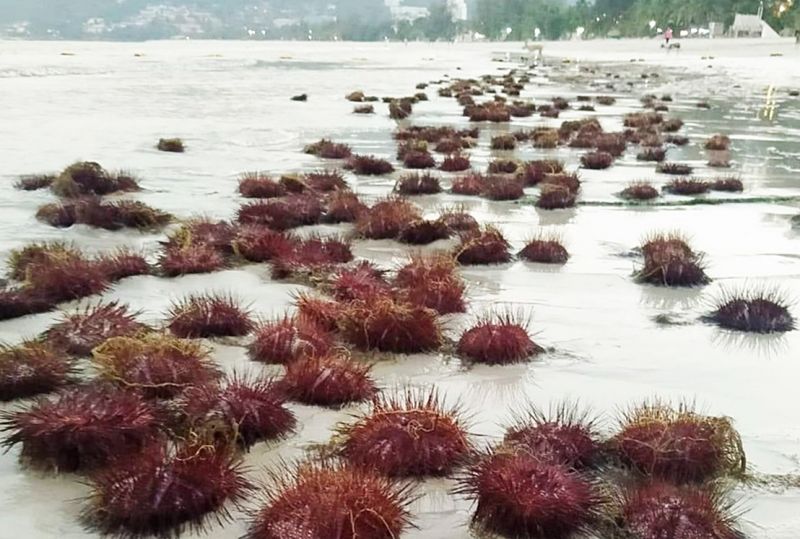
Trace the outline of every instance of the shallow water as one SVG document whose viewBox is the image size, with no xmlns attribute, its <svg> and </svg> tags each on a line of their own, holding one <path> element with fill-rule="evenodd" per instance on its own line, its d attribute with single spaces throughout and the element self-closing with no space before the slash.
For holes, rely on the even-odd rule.
<svg viewBox="0 0 800 539">
<path fill-rule="evenodd" d="M 524 203 L 499 203 L 447 194 L 416 199 L 430 213 L 443 204 L 465 203 L 480 221 L 499 225 L 517 251 L 540 225 L 561 232 L 572 259 L 558 270 L 524 262 L 461 271 L 469 284 L 470 314 L 446 321 L 452 335 L 489 308 L 512 306 L 530 314 L 537 341 L 553 350 L 529 366 L 465 368 L 458 360 L 437 354 L 402 357 L 378 363 L 375 373 L 382 387 L 437 385 L 451 402 L 462 402 L 479 445 L 497 438 L 513 409 L 574 398 L 594 409 L 611 429 L 619 410 L 647 397 L 694 400 L 706 412 L 732 417 L 741 432 L 752 470 L 761 474 L 800 474 L 800 424 L 797 420 L 800 332 L 778 337 L 739 337 L 698 321 L 721 290 L 765 282 L 800 300 L 799 238 L 788 219 L 798 213 L 798 201 L 662 207 L 616 207 L 616 193 L 632 180 L 669 181 L 629 152 L 608 171 L 581 171 L 585 206 L 547 213 Z M 277 172 L 311 170 L 324 164 L 299 149 L 323 136 L 351 144 L 356 151 L 394 158 L 393 122 L 379 103 L 374 116 L 353 115 L 344 94 L 357 88 L 374 95 L 409 95 L 417 82 L 497 72 L 510 66 L 491 62 L 491 51 L 515 45 L 184 42 L 158 42 L 138 44 L 0 42 L 0 94 L 3 100 L 0 147 L 0 257 L 30 241 L 64 238 L 91 252 L 128 244 L 154 254 L 163 235 L 100 231 L 81 226 L 59 231 L 34 220 L 36 207 L 54 198 L 46 191 L 27 193 L 12 189 L 18 175 L 59 170 L 76 159 L 90 159 L 140 175 L 145 190 L 132 196 L 181 217 L 199 214 L 231 219 L 238 205 L 237 174 L 250 170 Z M 669 150 L 668 159 L 694 164 L 698 176 L 713 177 L 700 143 L 716 131 L 731 135 L 733 168 L 722 173 L 740 175 L 747 189 L 733 198 L 800 197 L 800 98 L 788 97 L 788 88 L 800 88 L 800 52 L 787 42 L 685 41 L 681 53 L 665 53 L 653 42 L 546 43 L 545 53 L 572 59 L 567 65 L 554 58 L 522 95 L 542 101 L 556 95 L 611 94 L 619 101 L 594 113 L 567 111 L 559 120 L 521 119 L 511 124 L 514 130 L 596 115 L 608 130 L 620 129 L 622 113 L 640 109 L 640 95 L 672 93 L 669 116 L 683 117 L 692 146 Z M 85 489 L 76 477 L 41 476 L 19 467 L 14 449 L 0 459 L 0 536 L 92 538 L 76 521 Z M 270 281 L 268 267 L 254 265 L 218 273 L 167 279 L 149 276 L 124 279 L 104 295 L 142 310 L 145 322 L 160 323 L 172 300 L 192 292 L 221 289 L 248 299 L 261 317 L 277 316 L 289 308 L 298 285 Z M 714 283 L 701 289 L 669 290 L 635 284 L 630 277 L 637 261 L 629 254 L 649 232 L 681 229 L 705 255 Z M 800 534 L 800 489 L 741 488 L 747 530 L 753 538 L 790 539 Z M 403 535 L 410 538 L 468 537 L 469 502 L 450 495 L 451 481 L 432 480 L 419 487 L 424 496 L 412 507 L 417 528 Z M 310 444 L 327 442 L 331 427 L 354 410 L 332 411 L 293 405 L 301 426 L 297 434 L 278 445 L 257 444 L 245 459 L 254 469 L 300 455 Z M 432 86 L 431 101 L 416 105 L 414 124 L 467 125 L 453 100 L 437 98 Z M 48 313 L 0 323 L 0 341 L 16 342 L 44 331 L 58 314 Z M 392 268 L 411 250 L 389 241 L 360 241 L 354 253 Z M 214 343 L 214 356 L 225 368 L 255 368 L 237 342 Z M 347 176 L 354 188 L 371 199 L 388 193 L 395 179 Z M 556 157 L 577 168 L 580 150 L 537 150 L 527 147 L 513 153 L 518 158 Z M 488 137 L 508 127 L 486 126 L 472 158 L 474 168 L 484 168 L 490 158 L 509 153 L 488 151 Z M 181 136 L 189 147 L 186 155 L 157 152 L 152 145 L 162 136 Z M 235 523 L 213 529 L 211 537 L 240 537 L 246 525 L 238 513 Z M 774 86 L 776 111 L 772 120 L 760 119 L 770 84 Z M 578 71 L 588 62 L 601 62 L 592 78 Z M 680 324 L 664 327 L 653 319 L 667 313 Z M 694 103 L 708 97 L 713 110 L 696 110 Z M 288 97 L 307 91 L 308 103 L 290 102 Z M 347 233 L 345 226 L 314 228 L 331 233 Z M 656 71 L 662 76 L 642 80 L 639 73 Z M 668 194 L 663 201 L 689 200 Z"/>
</svg>

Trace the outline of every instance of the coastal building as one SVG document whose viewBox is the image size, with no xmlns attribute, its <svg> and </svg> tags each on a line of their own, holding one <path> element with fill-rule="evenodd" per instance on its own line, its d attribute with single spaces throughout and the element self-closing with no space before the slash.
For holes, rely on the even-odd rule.
<svg viewBox="0 0 800 539">
<path fill-rule="evenodd" d="M 447 8 L 450 14 L 453 21 L 466 21 L 468 17 L 468 8 L 466 0 L 447 0 Z"/>
<path fill-rule="evenodd" d="M 385 0 L 385 5 L 389 8 L 393 21 L 396 22 L 404 21 L 411 22 L 428 17 L 430 13 L 427 7 L 407 6 L 402 3 L 402 0 Z"/>
<path fill-rule="evenodd" d="M 729 30 L 729 34 L 733 37 L 742 38 L 742 37 L 761 38 L 766 38 L 779 37 L 778 33 L 767 24 L 759 15 L 747 14 L 741 14 L 737 13 L 733 23 Z"/>
</svg>

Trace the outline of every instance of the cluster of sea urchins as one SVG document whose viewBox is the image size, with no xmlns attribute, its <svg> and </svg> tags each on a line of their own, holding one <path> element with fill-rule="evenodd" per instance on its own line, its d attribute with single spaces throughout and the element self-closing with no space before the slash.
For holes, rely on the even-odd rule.
<svg viewBox="0 0 800 539">
<path fill-rule="evenodd" d="M 598 529 L 602 523 L 606 506 L 605 493 L 587 471 L 599 463 L 602 446 L 593 420 L 585 413 L 579 413 L 574 406 L 561 405 L 547 415 L 533 408 L 517 418 L 498 445 L 474 458 L 460 478 L 458 491 L 475 501 L 475 511 L 472 518 L 473 525 L 481 531 L 506 537 L 545 538 L 564 539 Z"/>
<path fill-rule="evenodd" d="M 123 305 L 104 302 L 64 316 L 37 340 L 0 348 L 0 401 L 39 396 L 27 409 L 3 413 L 4 445 L 20 445 L 23 462 L 50 470 L 88 473 L 91 490 L 82 518 L 88 527 L 106 535 L 170 537 L 203 528 L 211 519 L 228 520 L 228 507 L 239 507 L 252 489 L 236 454 L 258 442 L 280 439 L 295 430 L 296 420 L 286 401 L 333 407 L 370 400 L 367 411 L 336 431 L 336 459 L 298 465 L 291 479 L 275 474 L 265 505 L 253 513 L 247 539 L 302 537 L 395 538 L 410 525 L 410 491 L 397 477 L 447 476 L 465 465 L 460 491 L 477 502 L 472 522 L 483 531 L 504 536 L 561 539 L 608 529 L 638 538 L 677 537 L 739 539 L 726 496 L 709 482 L 743 473 L 745 453 L 729 419 L 704 416 L 687 407 L 648 402 L 626 414 L 612 438 L 601 442 L 594 420 L 565 406 L 548 415 L 533 410 L 518 418 L 495 448 L 476 453 L 459 406 L 447 407 L 435 390 L 380 394 L 368 363 L 341 345 L 364 351 L 411 353 L 435 350 L 446 343 L 439 316 L 465 311 L 464 286 L 456 264 L 493 264 L 511 261 L 510 245 L 498 229 L 483 227 L 465 210 L 449 210 L 430 220 L 410 201 L 395 195 L 367 207 L 348 187 L 340 170 L 331 169 L 300 175 L 245 174 L 238 191 L 246 199 L 233 223 L 202 218 L 187 220 L 164 242 L 158 268 L 163 276 L 210 272 L 245 261 L 271 264 L 274 279 L 306 273 L 328 296 L 300 294 L 295 315 L 257 325 L 239 301 L 223 295 L 192 296 L 173 305 L 164 334 L 143 324 Z M 0 290 L 0 319 L 47 310 L 57 303 L 102 292 L 111 281 L 150 272 L 144 257 L 124 249 L 92 260 L 66 244 L 42 244 L 11 253 L 11 285 Z M 684 145 L 681 119 L 664 117 L 670 97 L 645 96 L 642 101 L 648 111 L 625 115 L 625 132 L 606 133 L 596 118 L 564 121 L 559 125 L 493 135 L 490 149 L 510 152 L 527 143 L 544 152 L 562 146 L 588 150 L 581 158 L 583 168 L 606 169 L 632 144 L 640 145 L 639 159 L 658 162 L 657 171 L 686 177 L 693 170 L 687 165 L 665 162 L 664 144 Z M 136 179 L 86 162 L 72 165 L 59 174 L 22 178 L 17 186 L 25 191 L 48 187 L 66 201 L 40 208 L 39 218 L 60 228 L 81 223 L 112 229 L 123 227 L 150 228 L 166 224 L 171 217 L 134 200 L 104 201 L 100 196 L 138 190 Z M 523 198 L 526 187 L 539 186 L 539 209 L 574 207 L 582 182 L 552 158 L 526 162 L 507 157 L 491 160 L 486 174 L 471 171 L 451 180 L 451 192 L 501 201 Z M 560 96 L 537 108 L 529 101 L 515 100 L 531 78 L 514 71 L 503 77 L 447 81 L 438 95 L 455 98 L 471 121 L 503 123 L 538 112 L 553 119 L 572 105 Z M 465 361 L 496 365 L 523 362 L 541 352 L 522 317 L 506 313 L 482 318 L 455 342 L 455 352 Z M 354 223 L 357 236 L 423 245 L 458 233 L 461 243 L 452 253 L 413 256 L 390 277 L 368 262 L 353 263 L 349 241 L 289 234 L 289 229 L 322 223 Z M 397 130 L 398 161 L 411 170 L 436 167 L 433 151 L 445 155 L 439 167 L 446 172 L 469 171 L 470 157 L 462 152 L 477 145 L 478 129 L 407 126 Z M 643 244 L 644 267 L 636 274 L 641 281 L 672 286 L 690 286 L 707 282 L 699 256 L 677 235 L 660 235 Z M 795 328 L 787 304 L 771 293 L 727 295 L 707 318 L 729 329 L 767 333 Z M 251 359 L 282 365 L 283 377 L 224 375 L 197 338 L 246 335 L 254 331 Z M 323 159 L 346 159 L 342 166 L 358 175 L 384 175 L 395 171 L 391 161 L 354 152 L 350 146 L 323 139 L 304 150 Z M 556 236 L 532 238 L 517 256 L 532 262 L 564 263 L 569 255 Z M 681 177 L 664 186 L 669 193 L 694 195 L 714 190 L 741 191 L 740 180 L 701 181 Z M 440 193 L 441 177 L 414 172 L 399 178 L 394 191 L 404 196 Z M 392 119 L 404 120 L 427 94 L 420 92 L 411 97 L 385 99 Z M 610 467 L 625 479 L 615 505 L 595 478 Z M 625 199 L 648 200 L 659 195 L 650 184 L 636 183 L 619 194 Z M 74 371 L 76 360 L 90 355 L 96 378 L 80 385 Z M 729 137 L 715 134 L 705 145 L 710 151 L 728 151 Z M 184 151 L 180 139 L 161 139 L 158 150 Z M 378 101 L 355 91 L 349 101 Z M 613 105 L 613 97 L 599 96 L 597 104 Z M 372 113 L 373 105 L 362 105 L 355 112 Z M 709 164 L 729 164 L 720 157 Z"/>
<path fill-rule="evenodd" d="M 716 479 L 741 473 L 744 459 L 738 435 L 728 419 L 700 415 L 687 406 L 671 407 L 662 403 L 646 403 L 624 416 L 617 432 L 608 440 L 601 439 L 596 419 L 572 405 L 561 404 L 546 414 L 535 408 L 517 416 L 500 443 L 473 458 L 460 478 L 458 491 L 474 501 L 473 525 L 481 531 L 505 537 L 544 538 L 571 538 L 582 534 L 603 536 L 644 538 L 667 537 L 739 538 L 729 496 L 717 486 Z M 612 471 L 607 478 L 600 478 L 606 471 Z"/>
<path fill-rule="evenodd" d="M 93 258 L 87 257 L 76 248 L 65 243 L 54 242 L 50 243 L 33 243 L 11 253 L 8 268 L 12 281 L 0 288 L 0 320 L 51 310 L 57 303 L 78 299 L 105 291 L 111 282 L 127 277 L 149 272 L 149 268 L 145 260 L 139 255 L 123 250 Z"/>
</svg>

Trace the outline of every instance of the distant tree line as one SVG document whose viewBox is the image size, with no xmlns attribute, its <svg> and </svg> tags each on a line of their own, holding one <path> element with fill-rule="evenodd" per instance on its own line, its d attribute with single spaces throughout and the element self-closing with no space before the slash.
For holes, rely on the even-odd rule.
<svg viewBox="0 0 800 539">
<path fill-rule="evenodd" d="M 466 31 L 474 31 L 494 40 L 516 40 L 535 39 L 537 28 L 539 39 L 562 39 L 573 35 L 580 26 L 587 37 L 601 37 L 609 35 L 624 37 L 640 37 L 654 34 L 657 29 L 671 26 L 677 30 L 698 26 L 706 26 L 711 22 L 723 23 L 727 27 L 732 23 L 736 13 L 756 14 L 761 0 L 579 0 L 571 5 L 561 0 L 477 0 L 473 2 L 469 21 L 452 21 L 444 0 L 435 1 L 429 6 L 430 16 L 421 19 L 393 23 L 385 6 L 370 8 L 370 17 L 366 20 L 362 9 L 349 13 L 341 13 L 336 22 L 315 28 L 309 27 L 316 39 L 336 38 L 348 40 L 373 40 L 386 38 L 396 40 L 448 40 Z M 800 28 L 800 0 L 765 0 L 764 18 L 777 30 Z M 296 37 L 297 29 L 285 29 L 283 37 Z M 655 27 L 651 29 L 650 21 L 655 21 Z"/>
<path fill-rule="evenodd" d="M 473 27 L 478 31 L 493 39 L 534 39 L 535 28 L 539 28 L 541 37 L 545 39 L 557 39 L 566 37 L 574 33 L 578 27 L 583 27 L 586 36 L 605 36 L 609 34 L 630 37 L 652 35 L 657 28 L 671 26 L 676 29 L 704 26 L 711 22 L 719 22 L 728 27 L 733 21 L 736 12 L 756 14 L 761 0 L 594 0 L 579 0 L 573 5 L 550 0 L 479 0 L 474 14 Z M 779 31 L 786 28 L 800 28 L 800 0 L 765 0 L 764 5 L 764 19 Z M 650 21 L 656 21 L 655 29 L 651 29 Z"/>
<path fill-rule="evenodd" d="M 102 0 L 20 0 L 16 2 L 0 2 L 0 25 L 25 20 L 30 23 L 30 37 L 85 38 L 83 23 L 93 16 L 115 23 L 136 15 L 141 9 L 154 4 L 185 6 L 210 14 L 215 23 L 209 23 L 200 37 L 217 38 L 304 39 L 324 40 L 331 39 L 363 41 L 390 40 L 449 40 L 465 32 L 477 32 L 490 39 L 520 40 L 537 38 L 546 39 L 568 38 L 581 26 L 587 37 L 652 35 L 655 31 L 649 23 L 655 21 L 655 28 L 671 26 L 677 30 L 717 22 L 730 26 L 736 13 L 756 13 L 761 0 L 579 0 L 571 4 L 564 0 L 469 0 L 470 16 L 469 21 L 453 21 L 444 0 L 413 0 L 413 5 L 427 5 L 430 15 L 413 21 L 394 21 L 383 0 L 189 0 L 128 0 L 121 2 Z M 94 36 L 103 39 L 156 39 L 173 37 L 179 33 L 176 26 L 162 20 L 146 25 L 116 26 L 114 33 Z M 776 30 L 800 28 L 800 0 L 764 0 L 765 18 Z M 275 17 L 298 21 L 294 24 L 272 25 Z M 258 30 L 254 35 L 249 34 L 248 29 Z"/>
</svg>

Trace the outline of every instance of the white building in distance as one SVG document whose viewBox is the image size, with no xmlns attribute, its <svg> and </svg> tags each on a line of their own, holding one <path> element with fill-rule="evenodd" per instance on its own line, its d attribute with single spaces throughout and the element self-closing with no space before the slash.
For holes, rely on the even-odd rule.
<svg viewBox="0 0 800 539">
<path fill-rule="evenodd" d="M 428 8 L 422 7 L 406 6 L 402 5 L 402 0 L 385 0 L 385 5 L 389 8 L 393 21 L 407 21 L 412 22 L 418 19 L 427 18 L 430 14 Z"/>
<path fill-rule="evenodd" d="M 447 0 L 447 6 L 450 13 L 453 21 L 463 21 L 467 20 L 468 16 L 468 10 L 466 0 Z"/>
</svg>

